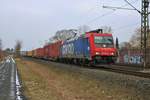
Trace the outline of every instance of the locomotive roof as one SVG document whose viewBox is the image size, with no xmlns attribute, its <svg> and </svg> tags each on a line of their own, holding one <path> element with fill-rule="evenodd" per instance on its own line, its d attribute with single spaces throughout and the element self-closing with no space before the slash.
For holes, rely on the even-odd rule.
<svg viewBox="0 0 150 100">
<path fill-rule="evenodd" d="M 87 32 L 86 35 L 86 37 L 93 35 L 100 36 L 112 36 L 112 34 L 110 33 L 99 33 L 91 32 Z"/>
</svg>

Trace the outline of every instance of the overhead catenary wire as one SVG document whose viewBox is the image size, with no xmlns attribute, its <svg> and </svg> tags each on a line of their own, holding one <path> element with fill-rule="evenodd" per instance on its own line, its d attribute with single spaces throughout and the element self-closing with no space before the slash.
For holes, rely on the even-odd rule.
<svg viewBox="0 0 150 100">
<path fill-rule="evenodd" d="M 115 10 L 108 12 L 99 16 L 98 16 L 92 20 L 87 22 L 86 24 L 91 23 L 95 21 L 100 18 L 102 18 L 115 12 L 113 11 Z"/>
<path fill-rule="evenodd" d="M 116 31 L 128 28 L 133 26 L 140 25 L 140 22 L 136 22 L 136 23 L 126 25 L 119 27 L 113 29 L 116 30 L 118 30 Z"/>
<path fill-rule="evenodd" d="M 117 10 L 115 9 L 111 9 L 114 11 L 110 11 L 99 16 L 98 16 L 95 18 L 83 24 L 85 25 L 93 22 L 99 19 L 112 14 Z M 130 3 L 132 3 L 133 4 L 139 1 L 140 0 L 136 0 Z M 119 7 L 124 7 L 129 5 L 127 4 L 123 5 Z"/>
<path fill-rule="evenodd" d="M 135 7 L 127 0 L 124 0 L 125 2 L 133 8 L 134 8 L 134 10 L 138 11 L 140 13 L 142 12 L 140 11 Z"/>
<path fill-rule="evenodd" d="M 121 7 L 112 7 L 113 8 L 113 10 L 119 9 L 120 8 L 122 9 L 121 7 L 124 7 L 128 5 L 132 6 L 134 9 L 131 8 L 128 9 L 128 8 L 125 8 L 125 10 L 138 10 L 132 4 L 138 2 L 139 0 L 136 0 L 130 3 L 129 1 L 125 0 L 127 2 L 127 4 L 125 4 L 124 6 L 121 6 Z M 120 30 L 131 27 L 131 26 L 134 26 L 140 24 L 140 22 L 137 22 L 132 24 L 128 24 L 128 25 L 123 26 L 113 29 L 118 31 L 118 30 Z M 106 6 L 107 7 L 107 6 Z M 124 8 L 123 8 L 124 9 Z"/>
<path fill-rule="evenodd" d="M 109 8 L 114 10 L 118 9 L 129 10 L 134 10 L 136 9 L 128 8 L 117 7 L 107 6 L 103 6 L 103 8 Z"/>
</svg>

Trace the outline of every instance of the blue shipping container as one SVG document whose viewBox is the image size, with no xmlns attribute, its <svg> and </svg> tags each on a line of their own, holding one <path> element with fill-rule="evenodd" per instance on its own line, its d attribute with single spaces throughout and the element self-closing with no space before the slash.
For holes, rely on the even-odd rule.
<svg viewBox="0 0 150 100">
<path fill-rule="evenodd" d="M 62 46 L 61 51 L 62 57 L 66 57 L 77 58 L 89 58 L 90 56 L 90 48 L 88 38 L 78 37 L 80 38 L 78 38 L 74 40 L 64 42 Z"/>
</svg>

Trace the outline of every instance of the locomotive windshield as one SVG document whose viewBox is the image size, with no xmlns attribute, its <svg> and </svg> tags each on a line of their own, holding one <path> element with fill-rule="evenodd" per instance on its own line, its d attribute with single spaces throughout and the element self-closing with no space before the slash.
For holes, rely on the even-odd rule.
<svg viewBox="0 0 150 100">
<path fill-rule="evenodd" d="M 95 36 L 94 39 L 95 44 L 113 44 L 113 38 L 109 36 Z"/>
</svg>

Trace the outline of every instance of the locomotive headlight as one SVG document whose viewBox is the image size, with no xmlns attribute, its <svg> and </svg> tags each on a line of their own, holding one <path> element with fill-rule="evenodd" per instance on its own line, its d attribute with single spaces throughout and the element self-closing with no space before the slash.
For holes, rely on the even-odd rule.
<svg viewBox="0 0 150 100">
<path fill-rule="evenodd" d="M 101 53 L 97 52 L 96 51 L 96 55 L 99 55 Z"/>
<path fill-rule="evenodd" d="M 114 53 L 111 53 L 111 55 L 114 55 Z"/>
</svg>

